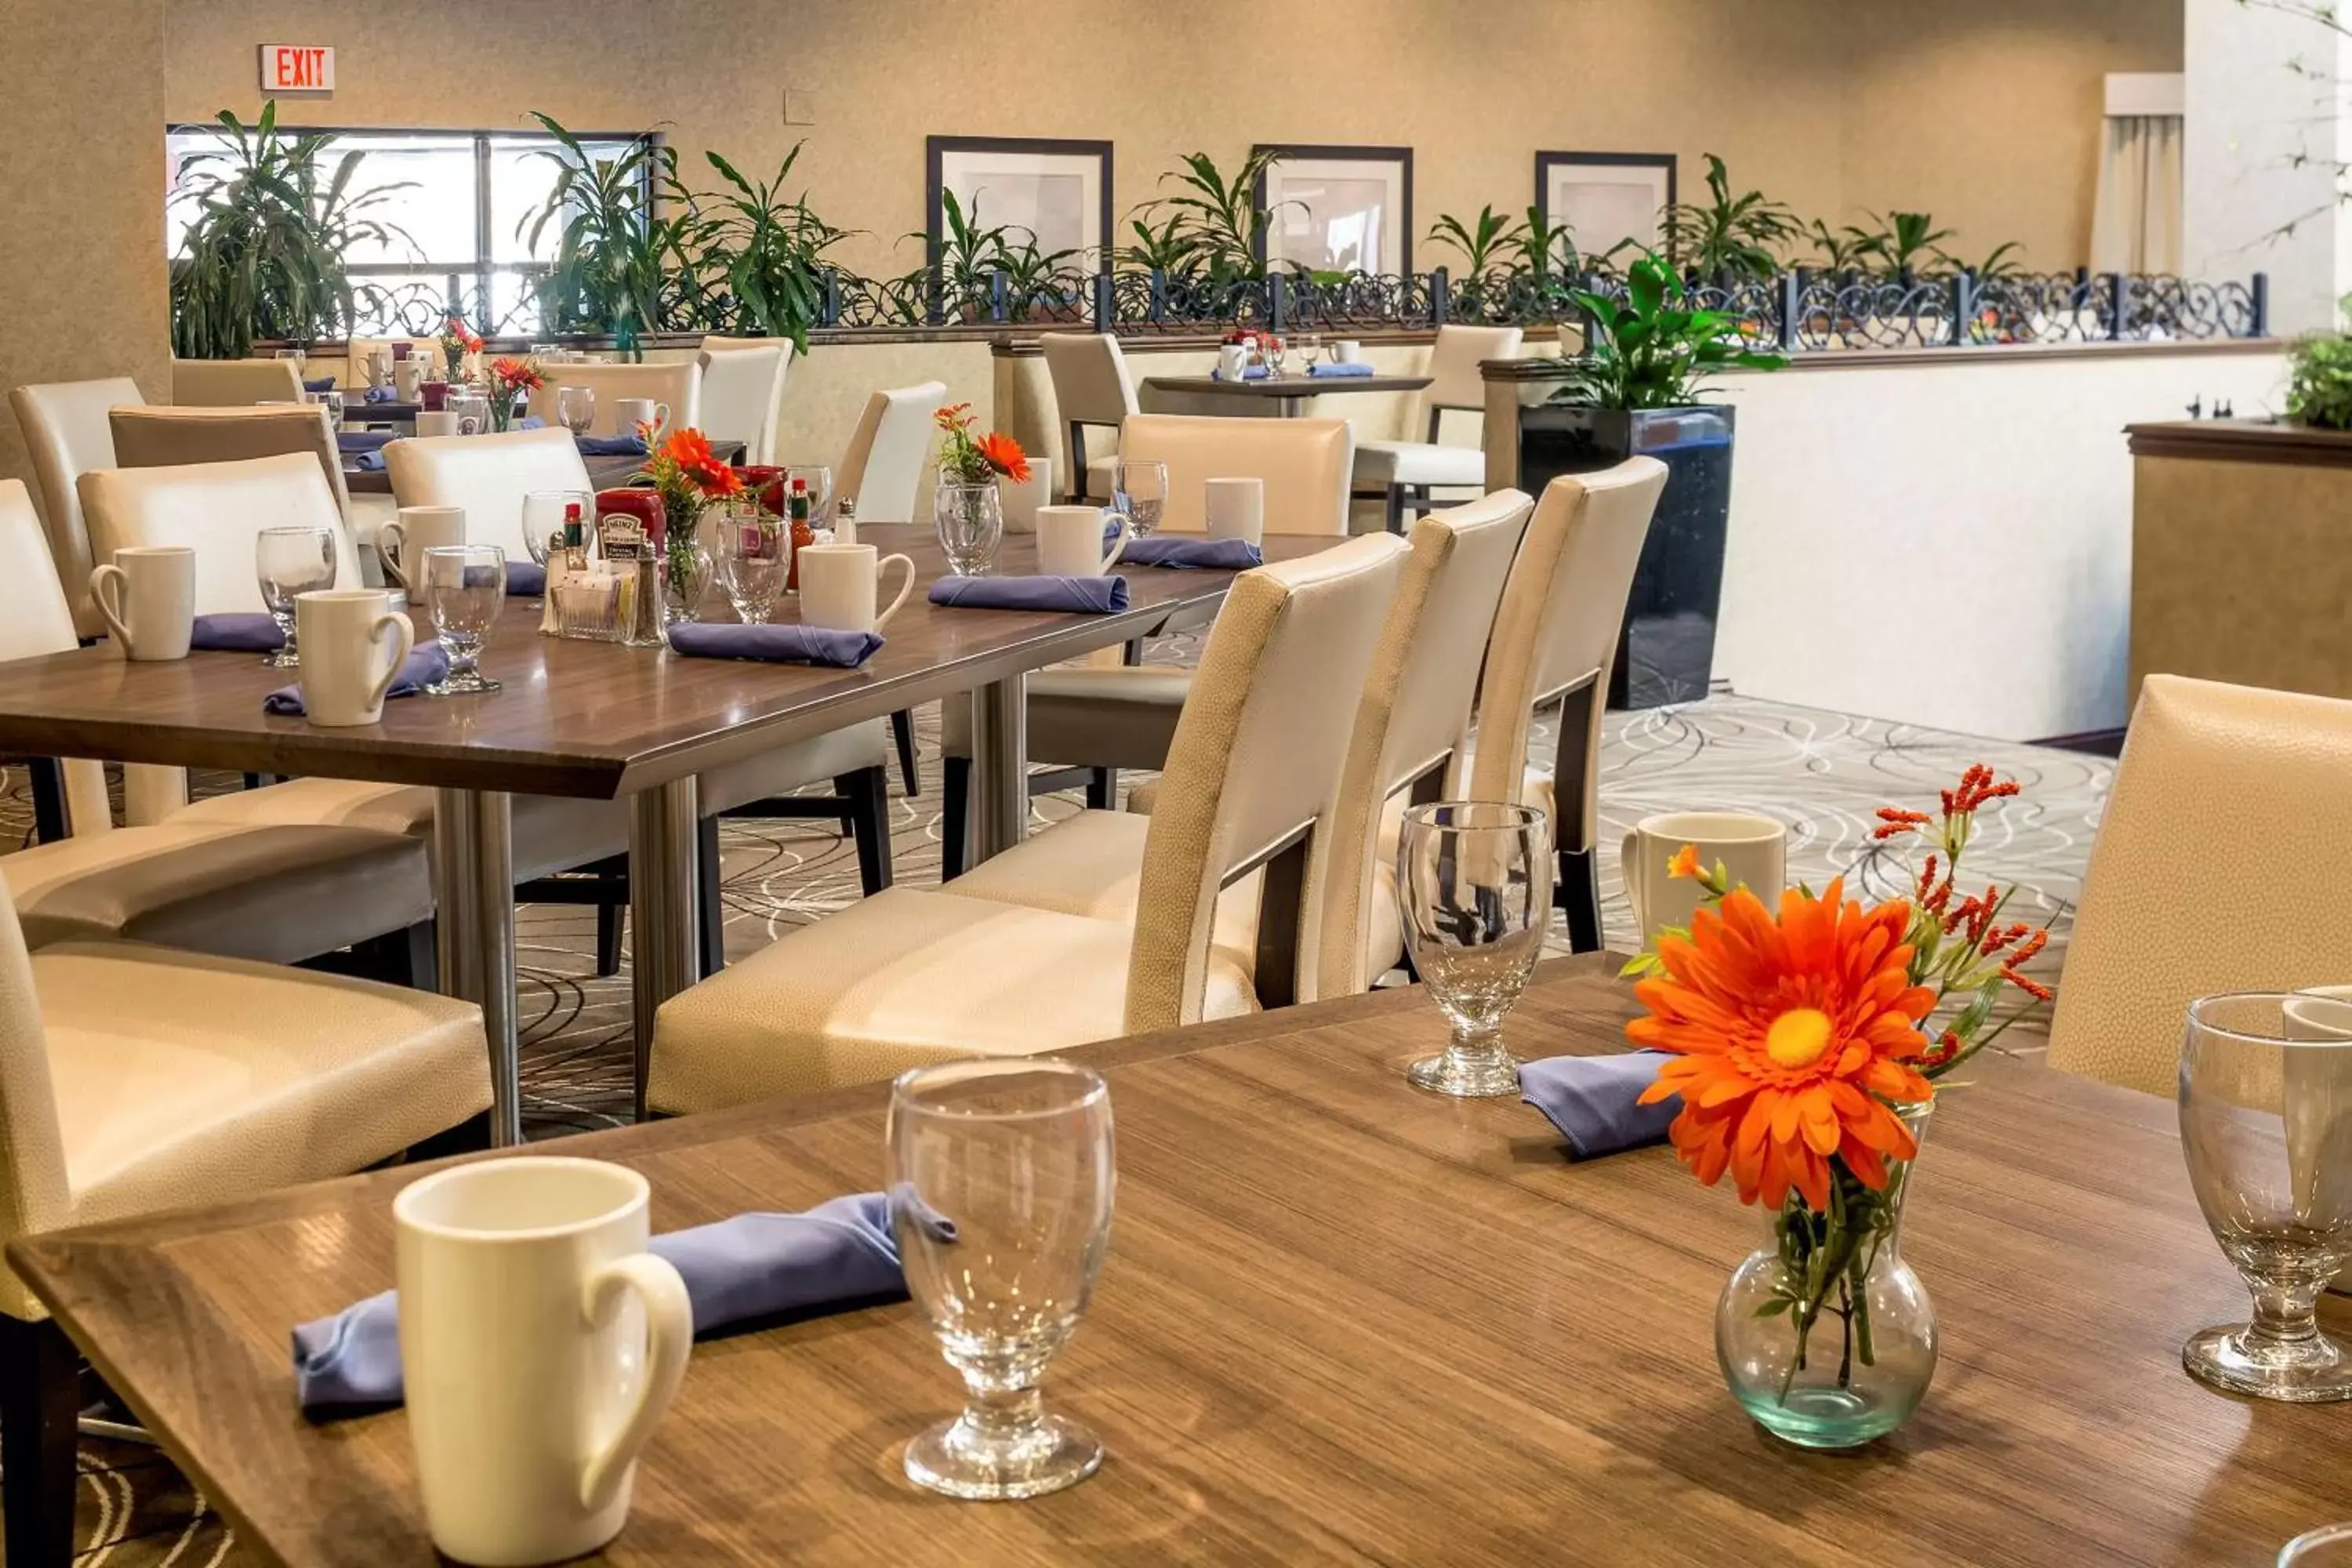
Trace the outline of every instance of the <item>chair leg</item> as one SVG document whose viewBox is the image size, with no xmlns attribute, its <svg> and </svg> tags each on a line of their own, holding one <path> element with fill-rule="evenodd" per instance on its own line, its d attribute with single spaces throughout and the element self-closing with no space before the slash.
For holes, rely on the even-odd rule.
<svg viewBox="0 0 2352 1568">
<path fill-rule="evenodd" d="M 704 816 L 698 822 L 698 897 L 699 904 L 698 938 L 702 975 L 707 977 L 725 968 L 725 940 L 721 847 L 719 816 Z"/>
<path fill-rule="evenodd" d="M 1129 667 L 1139 667 L 1143 662 L 1145 642 L 1140 638 L 1134 638 L 1122 645 L 1122 665 Z"/>
<path fill-rule="evenodd" d="M 971 805 L 971 760 L 966 758 L 948 757 L 943 759 L 943 792 L 941 830 L 941 882 L 961 875 L 967 868 L 966 849 Z"/>
<path fill-rule="evenodd" d="M 610 901 L 600 901 L 596 906 L 595 951 L 595 975 L 600 978 L 606 978 L 617 973 L 620 963 L 624 932 L 623 906 Z"/>
<path fill-rule="evenodd" d="M 26 761 L 35 814 L 36 840 L 43 844 L 58 842 L 69 835 L 62 763 L 57 758 L 37 757 Z"/>
<path fill-rule="evenodd" d="M 920 783 L 917 758 L 911 710 L 900 710 L 891 714 L 891 725 L 906 795 L 911 797 L 919 795 Z"/>
<path fill-rule="evenodd" d="M 1385 500 L 1385 526 L 1388 532 L 1400 535 L 1404 531 L 1402 520 L 1404 495 L 1404 487 L 1393 483 L 1388 486 Z"/>
<path fill-rule="evenodd" d="M 1602 946 L 1597 883 L 1597 864 L 1592 851 L 1564 850 L 1559 851 L 1559 871 L 1555 904 L 1565 911 L 1570 951 L 1578 953 L 1600 951 Z"/>
<path fill-rule="evenodd" d="M 849 803 L 849 817 L 858 857 L 863 895 L 870 897 L 889 887 L 893 880 L 888 818 L 889 807 L 887 771 L 877 766 L 835 778 L 835 789 Z"/>
<path fill-rule="evenodd" d="M 64 1331 L 52 1321 L 32 1322 L 0 1317 L 0 1531 L 5 1531 L 5 1561 L 14 1568 L 69 1564 L 72 1560 L 80 1360 Z"/>
<path fill-rule="evenodd" d="M 1089 770 L 1086 792 L 1086 802 L 1088 809 L 1108 811 L 1116 808 L 1118 786 L 1118 769 L 1108 767 L 1097 767 Z"/>
</svg>

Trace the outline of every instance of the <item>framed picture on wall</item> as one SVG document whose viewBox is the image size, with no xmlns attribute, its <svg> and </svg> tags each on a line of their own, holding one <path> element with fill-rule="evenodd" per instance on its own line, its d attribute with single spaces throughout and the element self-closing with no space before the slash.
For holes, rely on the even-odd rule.
<svg viewBox="0 0 2352 1568">
<path fill-rule="evenodd" d="M 1599 256 L 1627 240 L 1663 252 L 1665 248 L 1664 210 L 1676 203 L 1676 160 L 1675 154 L 1543 152 L 1536 154 L 1536 201 L 1540 219 L 1547 225 L 1567 224 L 1579 253 Z"/>
<path fill-rule="evenodd" d="M 1033 235 L 1041 253 L 1076 252 L 1070 259 L 1082 268 L 1091 267 L 1113 236 L 1112 143 L 1107 141 L 935 136 L 927 138 L 927 228 L 929 258 L 938 258 L 944 230 L 943 193 L 952 193 L 967 221 L 982 227 L 1006 226 Z"/>
<path fill-rule="evenodd" d="M 1266 262 L 1302 266 L 1311 270 L 1401 274 L 1410 269 L 1412 235 L 1412 151 L 1401 147 L 1260 144 L 1254 153 L 1274 153 L 1277 158 L 1260 174 L 1255 189 L 1256 204 L 1270 214 L 1261 237 Z"/>
</svg>

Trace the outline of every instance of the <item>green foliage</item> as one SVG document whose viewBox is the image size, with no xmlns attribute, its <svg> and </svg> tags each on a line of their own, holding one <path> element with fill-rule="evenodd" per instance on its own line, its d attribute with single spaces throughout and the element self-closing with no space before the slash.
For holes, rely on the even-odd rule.
<svg viewBox="0 0 2352 1568">
<path fill-rule="evenodd" d="M 691 215 L 684 247 L 691 253 L 698 313 L 708 323 L 726 315 L 725 300 L 732 300 L 732 326 L 742 334 L 791 338 L 797 353 L 806 354 L 808 331 L 818 322 L 823 309 L 824 253 L 846 236 L 824 221 L 808 206 L 804 193 L 787 201 L 782 190 L 803 145 L 796 142 L 770 181 L 753 184 L 716 151 L 704 155 L 729 188 L 701 196 L 687 191 L 672 177 L 668 191 Z"/>
<path fill-rule="evenodd" d="M 1474 278 L 1482 277 L 1495 268 L 1497 258 L 1516 245 L 1520 226 L 1493 209 L 1488 203 L 1467 226 L 1453 215 L 1442 215 L 1428 233 L 1428 241 L 1452 248 L 1464 258 L 1465 273 Z"/>
<path fill-rule="evenodd" d="M 1763 281 L 1779 270 L 1780 250 L 1805 233 L 1793 210 L 1752 190 L 1733 197 L 1724 160 L 1711 153 L 1706 154 L 1708 199 L 1705 204 L 1681 204 L 1668 208 L 1665 226 L 1670 247 L 1681 264 L 1705 280 Z"/>
<path fill-rule="evenodd" d="M 1143 270 L 1162 272 L 1172 279 L 1189 279 L 1200 265 L 1200 257 L 1189 232 L 1189 216 L 1181 211 L 1166 215 L 1156 227 L 1140 217 L 1130 217 L 1129 227 L 1136 242 L 1117 251 L 1115 258 L 1120 264 Z"/>
<path fill-rule="evenodd" d="M 1866 232 L 1850 226 L 1833 230 L 1824 220 L 1813 219 L 1810 226 L 1809 236 L 1817 251 L 1819 266 L 1833 274 L 1859 271 L 1866 263 L 1864 243 L 1869 237 Z"/>
<path fill-rule="evenodd" d="M 1629 265 L 1625 301 L 1579 289 L 1572 298 L 1589 315 L 1584 353 L 1574 360 L 1569 381 L 1553 400 L 1619 411 L 1687 406 L 1710 376 L 1733 369 L 1774 370 L 1786 363 L 1780 354 L 1748 350 L 1732 314 L 1689 309 L 1685 287 L 1664 258 L 1644 250 Z"/>
<path fill-rule="evenodd" d="M 1927 269 L 1925 264 L 1938 262 L 1949 265 L 1950 259 L 1940 248 L 1940 242 L 1955 237 L 1955 230 L 1935 228 L 1930 214 L 1894 210 L 1886 215 L 1866 214 L 1878 227 L 1873 230 L 1849 226 L 1845 232 L 1854 240 L 1856 254 L 1863 265 L 1889 275 L 1916 274 Z"/>
<path fill-rule="evenodd" d="M 355 289 L 345 267 L 347 255 L 358 244 L 413 244 L 402 230 L 365 215 L 404 184 L 352 188 L 363 152 L 346 152 L 322 177 L 320 159 L 331 137 L 322 132 L 279 135 L 273 100 L 250 128 L 226 110 L 217 116 L 219 145 L 187 160 L 184 192 L 199 207 L 170 273 L 173 353 L 185 358 L 237 358 L 249 356 L 257 339 L 310 340 L 343 335 L 355 315 Z"/>
<path fill-rule="evenodd" d="M 1944 259 L 1970 272 L 1979 283 L 2016 278 L 2024 273 L 2021 257 L 2018 242 L 2011 241 L 2002 244 L 1976 263 L 1969 264 L 1948 253 Z"/>
<path fill-rule="evenodd" d="M 1176 181 L 1176 190 L 1139 210 L 1148 216 L 1166 213 L 1175 220 L 1162 233 L 1186 241 L 1189 264 L 1179 270 L 1200 273 L 1214 285 L 1265 278 L 1267 269 L 1262 258 L 1269 209 L 1255 205 L 1259 180 L 1279 155 L 1269 149 L 1251 153 L 1228 179 L 1204 152 L 1181 154 L 1182 169 L 1163 174 L 1160 184 Z"/>
<path fill-rule="evenodd" d="M 2310 426 L 2332 429 L 2352 429 L 2352 335 L 2341 330 L 2309 334 L 2296 341 L 2292 352 L 2285 410 L 2290 418 Z M 2352 319 L 2352 294 L 2339 303 L 2348 319 Z"/>
<path fill-rule="evenodd" d="M 649 176 L 674 189 L 677 184 L 675 151 L 643 139 L 617 156 L 600 159 L 551 116 L 531 111 L 558 145 L 535 153 L 556 164 L 557 176 L 547 201 L 523 217 L 517 233 L 535 250 L 550 223 L 558 224 L 556 259 L 536 283 L 550 331 L 612 333 L 625 349 L 661 325 L 664 283 L 673 276 L 692 277 L 696 267 L 690 249 L 698 221 L 690 208 L 665 218 L 652 209 Z"/>
</svg>

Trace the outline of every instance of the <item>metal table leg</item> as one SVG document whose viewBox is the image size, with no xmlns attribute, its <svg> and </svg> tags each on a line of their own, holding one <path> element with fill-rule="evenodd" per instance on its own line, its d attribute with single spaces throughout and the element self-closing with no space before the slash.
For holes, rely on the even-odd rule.
<svg viewBox="0 0 2352 1568">
<path fill-rule="evenodd" d="M 635 1103 L 637 1118 L 644 1119 L 655 1017 L 662 1003 L 693 984 L 698 971 L 698 794 L 697 780 L 691 775 L 639 792 L 630 801 L 630 882 L 635 1052 Z"/>
<path fill-rule="evenodd" d="M 1025 675 L 1017 675 L 974 689 L 972 738 L 975 808 L 971 820 L 971 863 L 974 865 L 1017 844 L 1024 836 L 1028 814 L 1026 782 Z"/>
<path fill-rule="evenodd" d="M 436 791 L 433 864 L 436 913 L 436 950 L 443 994 L 480 1005 L 488 1043 L 492 1088 L 490 1138 L 496 1147 L 521 1142 L 515 956 L 515 931 L 509 797 L 506 793 L 443 788 Z"/>
</svg>

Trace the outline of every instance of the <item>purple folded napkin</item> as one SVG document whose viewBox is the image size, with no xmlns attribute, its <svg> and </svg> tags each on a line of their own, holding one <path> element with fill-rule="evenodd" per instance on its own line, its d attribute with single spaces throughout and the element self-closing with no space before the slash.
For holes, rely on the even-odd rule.
<svg viewBox="0 0 2352 1568">
<path fill-rule="evenodd" d="M 547 427 L 544 417 L 534 415 L 527 415 L 514 421 L 512 427 L 518 430 L 529 430 Z"/>
<path fill-rule="evenodd" d="M 274 617 L 265 613 L 226 613 L 194 616 L 190 646 L 194 651 L 272 652 L 283 647 L 284 635 Z"/>
<path fill-rule="evenodd" d="M 791 1312 L 811 1314 L 905 1296 L 906 1287 L 887 1198 L 878 1192 L 839 1197 L 801 1214 L 754 1213 L 651 1238 L 647 1249 L 675 1266 L 686 1285 L 698 1336 Z M 396 1405 L 405 1396 L 399 1349 L 396 1291 L 386 1291 L 292 1331 L 292 1354 L 298 1398 L 306 1415 L 318 1420 Z"/>
<path fill-rule="evenodd" d="M 412 652 L 385 694 L 387 700 L 414 696 L 425 686 L 445 679 L 448 671 L 447 658 L 437 641 Z M 280 716 L 302 716 L 305 712 L 299 683 L 269 692 L 262 703 L 266 713 Z"/>
<path fill-rule="evenodd" d="M 546 580 L 546 569 L 536 562 L 510 560 L 506 563 L 506 590 L 509 596 L 524 597 L 537 597 L 544 595 Z"/>
<path fill-rule="evenodd" d="M 644 456 L 648 448 L 641 438 L 629 435 L 600 437 L 582 435 L 575 437 L 577 447 L 582 456 Z"/>
<path fill-rule="evenodd" d="M 1129 608 L 1129 589 L 1123 576 L 1109 574 L 1098 576 L 1071 576 L 943 577 L 934 582 L 928 594 L 931 603 L 945 606 L 1090 613 L 1118 613 Z"/>
<path fill-rule="evenodd" d="M 388 385 L 369 386 L 363 395 L 363 401 L 372 404 L 398 402 L 397 386 Z"/>
<path fill-rule="evenodd" d="M 1314 378 L 1344 378 L 1373 375 L 1375 368 L 1368 362 L 1328 362 L 1309 366 L 1307 374 Z"/>
<path fill-rule="evenodd" d="M 669 628 L 669 643 L 680 655 L 856 668 L 861 667 L 887 639 L 874 632 L 822 629 L 797 624 L 761 625 L 686 623 Z"/>
<path fill-rule="evenodd" d="M 347 454 L 375 452 L 390 441 L 398 437 L 398 432 L 388 430 L 339 431 L 337 437 L 339 451 Z"/>
<path fill-rule="evenodd" d="M 1654 1083 L 1670 1053 L 1646 1050 L 1592 1057 L 1558 1057 L 1522 1063 L 1518 1079 L 1525 1101 L 1541 1110 L 1568 1140 L 1572 1158 L 1591 1158 L 1664 1142 L 1668 1126 L 1682 1108 L 1678 1095 L 1652 1105 L 1636 1105 L 1639 1096 Z"/>
<path fill-rule="evenodd" d="M 344 454 L 348 460 L 346 465 L 352 471 L 367 472 L 381 472 L 385 470 L 386 462 L 383 451 L 380 448 L 375 450 Z"/>
<path fill-rule="evenodd" d="M 338 378 L 332 374 L 319 378 L 302 380 L 302 388 L 306 393 L 320 394 L 334 390 Z"/>
<path fill-rule="evenodd" d="M 1261 547 L 1242 538 L 1213 539 L 1155 535 L 1129 541 L 1120 564 L 1184 569 L 1244 570 L 1264 564 Z"/>
<path fill-rule="evenodd" d="M 1270 373 L 1265 365 L 1251 365 L 1244 368 L 1239 379 L 1252 381 L 1265 379 Z M 1227 379 L 1220 367 L 1210 372 L 1212 379 L 1223 380 Z"/>
</svg>

